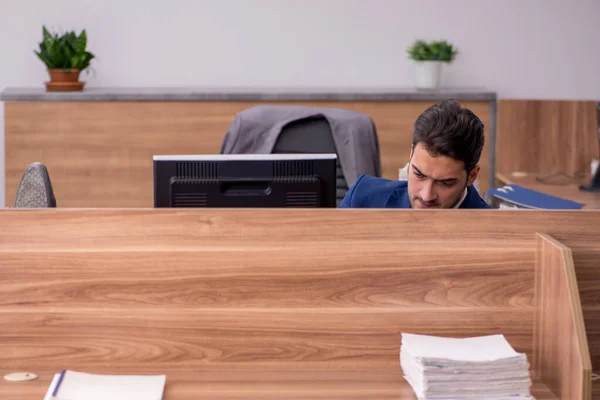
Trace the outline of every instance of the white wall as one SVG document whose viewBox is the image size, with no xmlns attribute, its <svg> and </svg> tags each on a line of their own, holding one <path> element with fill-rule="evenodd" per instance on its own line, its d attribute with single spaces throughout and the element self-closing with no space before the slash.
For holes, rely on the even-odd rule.
<svg viewBox="0 0 600 400">
<path fill-rule="evenodd" d="M 501 98 L 576 99 L 600 100 L 600 1 L 596 0 L 412 0 L 113 0 L 0 0 L 0 89 L 11 86 L 41 86 L 47 78 L 43 65 L 33 53 L 41 36 L 42 23 L 56 29 L 87 29 L 90 50 L 98 56 L 93 63 L 95 73 L 83 77 L 89 85 L 114 86 L 230 86 L 409 87 L 413 85 L 413 71 L 404 51 L 415 38 L 447 39 L 459 48 L 460 55 L 454 64 L 444 69 L 445 86 L 480 86 L 497 92 Z M 3 132 L 0 133 L 0 207 L 4 196 Z M 7 204 L 12 205 L 14 199 L 7 199 Z"/>
</svg>

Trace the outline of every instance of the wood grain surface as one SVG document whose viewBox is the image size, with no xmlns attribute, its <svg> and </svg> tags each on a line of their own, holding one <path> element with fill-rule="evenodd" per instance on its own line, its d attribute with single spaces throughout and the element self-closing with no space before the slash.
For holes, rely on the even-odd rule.
<svg viewBox="0 0 600 400">
<path fill-rule="evenodd" d="M 353 370 L 358 359 L 363 369 L 397 369 L 400 333 L 405 331 L 464 336 L 503 332 L 518 350 L 532 353 L 531 335 L 533 312 L 533 272 L 520 251 L 510 255 L 502 243 L 493 241 L 478 248 L 441 236 L 400 240 L 364 236 L 350 241 L 309 228 L 317 226 L 310 221 L 279 221 L 289 226 L 285 234 L 271 220 L 278 213 L 264 212 L 262 221 L 235 217 L 235 213 L 196 214 L 164 213 L 164 226 L 150 214 L 119 212 L 97 214 L 93 228 L 84 233 L 88 211 L 66 211 L 64 222 L 50 223 L 51 231 L 36 231 L 46 238 L 35 239 L 33 231 L 22 248 L 15 247 L 18 230 L 24 233 L 32 210 L 12 210 L 25 217 L 15 224 L 5 221 L 11 237 L 0 245 L 0 279 L 5 283 L 0 294 L 0 325 L 7 326 L 0 335 L 0 347 L 22 349 L 23 353 L 10 362 L 22 369 L 33 364 L 48 369 L 68 353 L 73 364 L 91 367 L 102 354 L 118 368 L 131 368 L 148 359 L 174 368 L 215 369 L 237 368 L 249 364 L 275 370 L 282 368 L 303 369 L 316 364 L 322 369 Z M 52 341 L 50 353 L 29 357 L 26 344 L 41 327 Z M 170 358 L 173 349 L 184 349 L 173 364 Z M 337 212 L 326 230 L 341 222 Z M 51 214 L 42 212 L 35 218 L 39 222 Z M 15 325 L 15 315 L 25 318 Z"/>
<path fill-rule="evenodd" d="M 240 248 L 236 251 L 143 251 L 53 252 L 3 252 L 0 262 L 0 281 L 8 283 L 0 293 L 0 304 L 27 306 L 27 300 L 34 296 L 43 298 L 46 305 L 88 307 L 100 302 L 106 307 L 120 307 L 126 304 L 138 307 L 169 305 L 186 307 L 213 306 L 232 308 L 249 307 L 294 307 L 301 308 L 322 306 L 340 308 L 370 307 L 393 308 L 400 306 L 439 307 L 496 307 L 531 306 L 533 293 L 531 278 L 516 282 L 507 272 L 516 275 L 528 275 L 531 271 L 518 255 L 507 256 L 502 262 L 504 270 L 490 269 L 476 263 L 492 264 L 504 255 L 500 250 L 492 250 L 475 261 L 471 254 L 459 251 L 453 252 L 451 260 L 443 251 L 428 259 L 428 266 L 423 266 L 421 246 L 403 251 L 401 266 L 398 262 L 398 252 L 378 246 L 355 246 L 352 252 L 342 248 L 318 251 L 314 254 L 300 248 L 255 250 Z M 376 262 L 366 265 L 366 257 L 378 258 Z M 298 297 L 297 288 L 307 291 L 306 295 Z M 442 266 L 448 277 L 440 277 L 439 270 Z M 31 271 L 35 271 L 36 279 L 31 280 Z M 463 274 L 466 269 L 474 274 Z M 448 278 L 461 277 L 460 281 Z M 364 255 L 357 259 L 358 252 Z"/>
<path fill-rule="evenodd" d="M 515 100 L 499 100 L 498 108 L 497 171 L 521 171 L 535 173 L 563 172 L 571 174 L 576 173 L 590 173 L 590 161 L 600 155 L 596 109 L 596 101 Z"/>
<path fill-rule="evenodd" d="M 600 212 L 589 211 L 407 210 L 200 210 L 25 209 L 0 211 L 0 327 L 0 366 L 9 370 L 50 371 L 65 367 L 84 370 L 152 372 L 158 370 L 198 374 L 248 370 L 266 372 L 307 371 L 397 373 L 401 331 L 459 337 L 502 332 L 516 349 L 533 357 L 534 281 L 537 232 L 546 232 L 572 248 L 578 277 L 587 283 L 580 286 L 592 356 L 597 356 L 600 311 L 589 301 L 597 298 Z M 378 398 L 373 386 L 363 398 Z"/>
<path fill-rule="evenodd" d="M 538 249 L 535 280 L 536 294 L 536 319 L 534 325 L 534 354 L 532 367 L 538 377 L 555 393 L 562 399 L 591 399 L 591 363 L 572 254 L 570 249 L 547 235 L 538 235 Z"/>
</svg>

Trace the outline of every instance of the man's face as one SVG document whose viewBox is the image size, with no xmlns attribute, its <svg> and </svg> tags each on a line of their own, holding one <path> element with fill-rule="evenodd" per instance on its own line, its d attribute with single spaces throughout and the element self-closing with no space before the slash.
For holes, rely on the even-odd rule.
<svg viewBox="0 0 600 400">
<path fill-rule="evenodd" d="M 462 197 L 465 188 L 474 182 L 479 172 L 479 165 L 468 175 L 463 162 L 446 156 L 432 156 L 420 142 L 414 148 L 411 153 L 411 159 L 408 172 L 408 191 L 412 208 L 453 208 Z"/>
</svg>

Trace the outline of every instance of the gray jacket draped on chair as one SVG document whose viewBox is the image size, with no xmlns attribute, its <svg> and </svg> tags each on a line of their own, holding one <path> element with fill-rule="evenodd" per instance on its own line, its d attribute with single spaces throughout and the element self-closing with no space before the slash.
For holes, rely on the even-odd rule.
<svg viewBox="0 0 600 400">
<path fill-rule="evenodd" d="M 333 108 L 301 106 L 273 105 L 258 105 L 238 113 L 225 136 L 221 149 L 221 154 L 267 154 L 271 153 L 283 127 L 292 122 L 311 117 L 323 117 L 329 122 L 342 170 L 348 186 L 352 185 L 361 174 L 381 177 L 380 156 L 376 130 L 372 120 L 369 116 L 355 111 Z"/>
</svg>

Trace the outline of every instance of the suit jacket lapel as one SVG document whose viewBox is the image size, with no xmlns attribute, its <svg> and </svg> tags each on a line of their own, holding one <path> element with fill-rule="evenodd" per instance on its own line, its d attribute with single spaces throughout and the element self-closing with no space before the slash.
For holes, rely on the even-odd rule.
<svg viewBox="0 0 600 400">
<path fill-rule="evenodd" d="M 406 188 L 402 189 L 396 189 L 390 196 L 387 203 L 387 207 L 392 208 L 411 208 L 409 196 L 408 197 L 408 192 Z"/>
<path fill-rule="evenodd" d="M 461 208 L 471 208 L 473 204 L 476 204 L 476 200 L 475 194 L 477 193 L 473 186 L 472 185 L 467 188 L 467 194 L 464 200 L 460 206 L 458 207 Z"/>
</svg>

